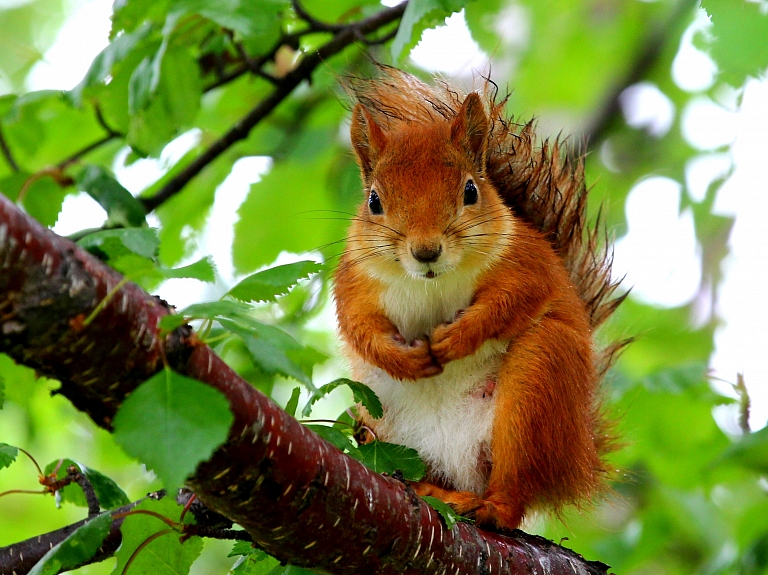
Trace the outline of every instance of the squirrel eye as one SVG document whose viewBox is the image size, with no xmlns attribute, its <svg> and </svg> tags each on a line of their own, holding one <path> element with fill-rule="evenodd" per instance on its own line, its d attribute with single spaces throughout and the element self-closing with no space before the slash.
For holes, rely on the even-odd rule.
<svg viewBox="0 0 768 575">
<path fill-rule="evenodd" d="M 381 202 L 377 193 L 375 190 L 371 190 L 368 201 L 368 205 L 370 210 L 373 215 L 381 215 L 383 212 L 383 208 Z"/>
<path fill-rule="evenodd" d="M 464 205 L 472 205 L 476 203 L 478 199 L 478 190 L 474 182 L 471 179 L 466 182 L 464 190 Z"/>
</svg>

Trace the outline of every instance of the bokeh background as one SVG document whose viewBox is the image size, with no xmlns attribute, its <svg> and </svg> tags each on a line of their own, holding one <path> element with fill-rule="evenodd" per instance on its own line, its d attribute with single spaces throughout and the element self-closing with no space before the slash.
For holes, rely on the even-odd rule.
<svg viewBox="0 0 768 575">
<path fill-rule="evenodd" d="M 761 431 L 768 418 L 768 353 L 765 256 L 768 251 L 768 79 L 768 2 L 733 0 L 478 0 L 466 2 L 420 2 L 436 14 L 410 54 L 393 54 L 389 45 L 371 48 L 375 60 L 397 64 L 427 79 L 432 73 L 469 91 L 489 74 L 502 92 L 509 92 L 508 113 L 524 122 L 536 116 L 542 136 L 567 137 L 573 150 L 585 152 L 593 218 L 600 208 L 615 245 L 615 272 L 633 292 L 599 336 L 602 340 L 636 337 L 606 381 L 606 401 L 626 446 L 613 457 L 623 479 L 597 508 L 571 512 L 563 521 L 537 517 L 528 527 L 624 573 L 768 573 L 768 435 Z M 0 156 L 0 191 L 15 199 L 29 178 L 104 135 L 104 124 L 119 134 L 71 165 L 72 174 L 89 163 L 104 166 L 133 195 L 149 195 L 247 112 L 270 86 L 251 74 L 214 89 L 205 57 L 227 52 L 227 39 L 237 38 L 213 15 L 188 7 L 194 2 L 121 0 L 113 28 L 111 3 L 103 0 L 0 0 L 0 127 L 13 162 Z M 346 224 L 329 210 L 351 211 L 360 198 L 359 180 L 348 142 L 348 107 L 337 82 L 341 75 L 373 73 L 362 48 L 352 48 L 333 58 L 259 126 L 171 200 L 148 216 L 149 225 L 159 230 L 161 263 L 174 267 L 211 255 L 219 271 L 215 285 L 175 279 L 146 286 L 178 307 L 219 298 L 238 278 L 265 266 L 309 258 L 334 266 Z M 43 465 L 65 456 L 111 476 L 134 500 L 158 485 L 153 476 L 123 453 L 108 436 L 51 391 L 57 386 L 0 355 L 6 397 L 0 416 L 0 441 L 26 448 Z M 275 305 L 259 307 L 257 313 L 330 357 L 313 369 L 317 385 L 347 374 L 336 348 L 332 304 L 325 275 L 305 283 Z M 25 189 L 24 208 L 63 236 L 103 225 L 107 214 L 86 192 L 42 178 Z M 44 532 L 82 518 L 84 510 L 66 504 L 58 511 L 50 497 L 13 495 L 0 498 L 0 546 Z M 130 109 L 130 79 L 144 56 L 157 52 L 167 12 L 182 4 L 192 16 L 168 35 L 169 64 L 156 97 L 179 90 L 183 104 L 166 97 L 165 116 Z M 235 345 L 219 350 L 246 378 L 284 404 L 296 383 L 267 372 Z M 313 0 L 302 4 L 321 21 L 341 21 L 381 9 L 377 1 Z M 97 83 L 86 76 L 99 52 L 115 42 L 144 34 Z M 295 16 L 276 0 L 267 26 L 243 43 L 257 54 L 266 37 L 297 25 Z M 37 486 L 33 464 L 21 458 L 0 473 L 0 491 Z M 211 542 L 192 573 L 227 573 L 229 544 Z M 288 66 L 326 38 L 307 36 L 297 51 L 282 52 L 275 67 Z M 316 413 L 334 418 L 352 399 L 339 389 Z M 111 560 L 79 572 L 109 573 Z M 266 1 L 234 2 L 256 12 Z M 748 396 L 733 389 L 742 373 Z"/>
</svg>

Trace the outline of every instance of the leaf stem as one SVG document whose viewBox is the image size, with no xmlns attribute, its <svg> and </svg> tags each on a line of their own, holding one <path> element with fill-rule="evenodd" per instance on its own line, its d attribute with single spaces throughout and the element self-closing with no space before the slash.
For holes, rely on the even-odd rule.
<svg viewBox="0 0 768 575">
<path fill-rule="evenodd" d="M 174 529 L 164 529 L 154 534 L 149 537 L 138 546 L 131 555 L 123 569 L 121 575 L 125 575 L 128 569 L 138 554 L 140 552 L 153 541 L 163 535 L 174 532 Z"/>
<path fill-rule="evenodd" d="M 82 323 L 83 328 L 87 327 L 98 315 L 114 296 L 118 290 L 124 286 L 129 281 L 127 277 L 123 277 L 97 305 L 88 317 Z"/>
</svg>

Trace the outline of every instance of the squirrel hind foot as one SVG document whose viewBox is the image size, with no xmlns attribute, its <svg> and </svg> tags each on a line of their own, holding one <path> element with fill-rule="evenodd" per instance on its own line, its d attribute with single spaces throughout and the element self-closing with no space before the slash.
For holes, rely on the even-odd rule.
<svg viewBox="0 0 768 575">
<path fill-rule="evenodd" d="M 525 505 L 512 501 L 506 496 L 490 493 L 483 497 L 471 492 L 463 491 L 447 490 L 427 482 L 412 483 L 413 490 L 420 496 L 429 496 L 434 497 L 451 506 L 458 514 L 473 520 L 476 526 L 485 529 L 507 534 L 519 527 L 524 517 L 525 511 Z"/>
</svg>

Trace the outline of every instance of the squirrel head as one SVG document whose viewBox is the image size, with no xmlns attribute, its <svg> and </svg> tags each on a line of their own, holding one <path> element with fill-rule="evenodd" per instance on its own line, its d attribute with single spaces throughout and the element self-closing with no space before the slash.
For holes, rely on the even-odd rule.
<svg viewBox="0 0 768 575">
<path fill-rule="evenodd" d="M 404 123 L 390 132 L 379 126 L 365 107 L 358 103 L 352 111 L 351 138 L 360 168 L 365 191 L 365 199 L 350 230 L 348 249 L 352 259 L 362 262 L 375 276 L 397 278 L 406 275 L 430 280 L 456 270 L 481 270 L 498 258 L 507 244 L 512 225 L 512 215 L 484 174 L 488 144 L 489 119 L 479 94 L 469 93 L 454 118 L 437 120 L 427 123 Z"/>
</svg>

